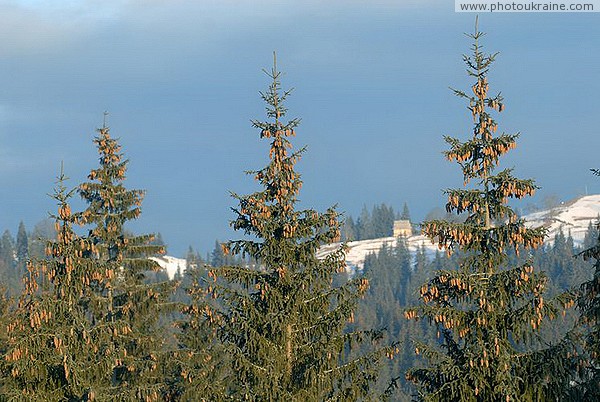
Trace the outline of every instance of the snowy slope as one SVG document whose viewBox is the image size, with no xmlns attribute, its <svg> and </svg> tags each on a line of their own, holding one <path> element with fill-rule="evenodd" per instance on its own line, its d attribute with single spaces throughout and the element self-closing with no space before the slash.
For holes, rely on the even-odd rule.
<svg viewBox="0 0 600 402">
<path fill-rule="evenodd" d="M 541 211 L 524 216 L 527 226 L 532 227 L 544 226 L 548 228 L 547 244 L 551 244 L 556 234 L 561 230 L 567 236 L 570 232 L 575 244 L 582 244 L 590 223 L 595 222 L 600 215 L 600 195 L 588 195 L 562 204 L 555 208 Z M 397 241 L 394 237 L 381 238 L 357 241 L 347 243 L 349 248 L 346 259 L 348 272 L 352 273 L 363 269 L 366 256 L 372 253 L 377 253 L 383 245 L 394 247 Z M 438 249 L 437 245 L 421 235 L 416 235 L 407 238 L 410 251 L 414 254 L 420 246 L 424 245 L 427 254 L 431 257 Z M 318 255 L 322 257 L 339 247 L 339 242 L 322 248 Z"/>
<path fill-rule="evenodd" d="M 154 257 L 149 258 L 158 263 L 167 274 L 169 279 L 173 279 L 177 273 L 183 274 L 187 267 L 187 263 L 185 259 L 182 259 L 171 256 L 165 255 L 166 256 Z"/>
<path fill-rule="evenodd" d="M 561 230 L 566 236 L 571 235 L 575 244 L 582 244 L 590 224 L 596 222 L 600 214 L 600 195 L 589 195 L 564 203 L 557 207 L 547 210 L 541 211 L 524 216 L 527 221 L 527 225 L 531 227 L 544 226 L 548 228 L 548 235 L 546 243 L 551 244 L 556 234 Z"/>
<path fill-rule="evenodd" d="M 397 238 L 391 237 L 372 239 L 350 242 L 346 243 L 349 249 L 346 255 L 347 270 L 351 273 L 362 270 L 364 266 L 364 260 L 368 254 L 378 253 L 382 246 L 386 245 L 391 248 L 396 246 Z M 414 235 L 407 238 L 408 247 L 412 254 L 416 254 L 417 250 L 423 245 L 428 256 L 432 257 L 438 249 L 437 245 L 431 243 L 431 241 L 422 235 Z M 341 245 L 338 242 L 321 248 L 316 257 L 323 257 L 335 250 Z"/>
<path fill-rule="evenodd" d="M 594 223 L 600 215 L 600 195 L 589 195 L 564 203 L 557 207 L 551 209 L 540 211 L 524 216 L 529 227 L 544 226 L 548 228 L 547 244 L 551 244 L 556 234 L 561 230 L 566 235 L 572 235 L 575 244 L 582 244 L 590 223 Z M 382 246 L 395 247 L 397 238 L 392 237 L 371 239 L 346 243 L 349 248 L 346 256 L 347 268 L 350 273 L 363 270 L 366 255 L 373 253 L 378 253 Z M 186 268 L 186 260 L 170 256 L 152 257 L 167 273 L 171 280 L 179 270 L 182 274 Z M 414 235 L 407 238 L 408 245 L 411 253 L 415 254 L 419 247 L 423 245 L 428 256 L 432 257 L 438 249 L 437 245 L 421 235 Z M 341 244 L 336 243 L 321 248 L 317 257 L 323 257 L 337 249 Z"/>
</svg>

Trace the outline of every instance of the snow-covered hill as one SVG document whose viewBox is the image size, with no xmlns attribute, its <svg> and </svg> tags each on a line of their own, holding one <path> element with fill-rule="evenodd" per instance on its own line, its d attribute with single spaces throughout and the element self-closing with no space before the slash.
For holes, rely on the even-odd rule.
<svg viewBox="0 0 600 402">
<path fill-rule="evenodd" d="M 393 237 L 380 238 L 349 242 L 347 243 L 348 249 L 346 256 L 347 269 L 349 273 L 353 273 L 357 271 L 362 271 L 366 256 L 373 253 L 378 253 L 381 248 L 385 245 L 391 248 L 396 247 L 397 238 Z M 407 238 L 408 248 L 414 255 L 420 247 L 424 246 L 427 256 L 433 256 L 438 249 L 437 245 L 431 243 L 431 241 L 422 235 L 414 235 Z M 323 257 L 337 249 L 340 245 L 338 242 L 321 248 L 317 255 L 319 257 Z"/>
<path fill-rule="evenodd" d="M 600 195 L 589 195 L 564 203 L 557 207 L 537 212 L 524 216 L 529 227 L 544 226 L 548 228 L 547 245 L 552 243 L 556 234 L 561 230 L 566 235 L 572 235 L 575 244 L 582 244 L 590 223 L 596 221 L 600 215 Z M 377 253 L 384 244 L 393 248 L 396 244 L 396 238 L 392 237 L 356 241 L 347 243 L 349 248 L 346 258 L 348 272 L 352 273 L 363 269 L 366 256 L 372 253 Z M 415 235 L 407 238 L 409 248 L 413 255 L 422 244 L 425 248 L 426 252 L 429 256 L 434 255 L 438 247 L 422 235 Z M 323 257 L 339 247 L 339 243 L 322 247 L 318 255 Z"/>
<path fill-rule="evenodd" d="M 561 230 L 566 235 L 571 235 L 575 244 L 582 244 L 590 224 L 596 222 L 600 216 L 600 195 L 588 195 L 563 203 L 559 206 L 551 209 L 537 212 L 524 216 L 527 222 L 527 225 L 531 227 L 544 226 L 548 228 L 548 234 L 546 243 L 552 243 L 556 234 Z"/>
<path fill-rule="evenodd" d="M 173 279 L 177 273 L 183 274 L 187 267 L 187 262 L 185 259 L 177 258 L 172 256 L 164 255 L 166 256 L 154 257 L 149 258 L 158 263 L 167 274 L 169 279 Z"/>
<path fill-rule="evenodd" d="M 600 216 L 600 195 L 589 195 L 564 203 L 557 207 L 529 214 L 524 217 L 530 227 L 544 226 L 548 228 L 547 244 L 551 244 L 561 229 L 565 235 L 572 235 L 575 244 L 582 244 L 590 223 L 595 222 Z M 382 246 L 395 247 L 397 239 L 393 237 L 382 238 L 357 241 L 346 243 L 349 248 L 346 257 L 348 271 L 352 273 L 363 269 L 365 259 L 368 254 L 379 252 Z M 170 256 L 164 256 L 153 259 L 167 272 L 168 276 L 172 279 L 178 271 L 183 274 L 186 268 L 186 260 Z M 408 245 L 411 252 L 415 254 L 419 247 L 423 246 L 428 256 L 432 257 L 438 249 L 437 244 L 432 244 L 430 240 L 421 235 L 414 235 L 407 238 Z M 317 256 L 323 257 L 340 247 L 338 243 L 322 247 Z"/>
</svg>

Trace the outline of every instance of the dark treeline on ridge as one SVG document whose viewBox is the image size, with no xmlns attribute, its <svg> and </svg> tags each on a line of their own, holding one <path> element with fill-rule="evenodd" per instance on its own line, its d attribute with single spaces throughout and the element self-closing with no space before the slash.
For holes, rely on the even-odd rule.
<svg viewBox="0 0 600 402">
<path fill-rule="evenodd" d="M 373 206 L 371 213 L 364 205 L 359 217 L 356 220 L 351 216 L 346 217 L 343 221 L 342 234 L 342 240 L 346 241 L 363 240 L 393 236 L 393 225 L 395 220 L 411 220 L 408 206 L 405 202 L 401 214 L 395 212 L 392 206 L 383 204 Z"/>
<path fill-rule="evenodd" d="M 406 203 L 400 212 L 385 204 L 363 209 L 359 217 L 343 217 L 334 206 L 323 211 L 297 208 L 302 182 L 295 166 L 305 151 L 292 143 L 301 120 L 289 117 L 285 102 L 292 92 L 283 88 L 276 60 L 267 74 L 270 84 L 260 95 L 266 107 L 266 119 L 251 121 L 269 159 L 266 165 L 247 172 L 259 189 L 251 194 L 233 194 L 232 225 L 238 239 L 220 242 L 205 256 L 189 248 L 186 272 L 178 272 L 172 281 L 151 258 L 167 253 L 160 234 L 135 234 L 127 230 L 127 223 L 140 217 L 145 191 L 127 188 L 127 158 L 106 123 L 92 140 L 100 158 L 83 183 L 73 185 L 61 167 L 50 200 L 56 211 L 29 232 L 21 222 L 14 236 L 7 229 L 0 238 L 0 369 L 0 401 L 455 401 L 579 401 L 600 399 L 600 227 L 590 225 L 584 244 L 577 246 L 567 232 L 548 240 L 545 228 L 530 227 L 509 205 L 509 199 L 522 200 L 538 189 L 533 180 L 516 178 L 511 169 L 499 170 L 500 157 L 516 147 L 518 135 L 498 133 L 497 115 L 505 109 L 504 98 L 491 93 L 488 77 L 496 55 L 482 52 L 480 31 L 475 30 L 470 54 L 463 57 L 472 86 L 467 90 L 452 90 L 466 105 L 473 128 L 470 138 L 447 138 L 446 159 L 457 163 L 464 177 L 464 187 L 446 189 L 445 216 L 432 215 L 422 223 L 413 221 Z M 366 257 L 362 272 L 347 271 L 345 242 L 394 236 L 394 220 L 407 223 L 410 234 L 420 232 L 440 246 L 435 255 L 423 247 L 411 250 L 404 235 Z M 78 212 L 71 209 L 74 196 L 81 199 L 86 208 Z M 330 252 L 319 254 L 325 245 Z"/>
</svg>

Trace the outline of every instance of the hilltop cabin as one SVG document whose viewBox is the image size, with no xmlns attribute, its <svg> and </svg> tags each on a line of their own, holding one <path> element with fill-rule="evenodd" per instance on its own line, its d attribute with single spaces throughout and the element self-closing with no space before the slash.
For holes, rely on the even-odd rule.
<svg viewBox="0 0 600 402">
<path fill-rule="evenodd" d="M 394 221 L 393 232 L 393 236 L 396 237 L 404 236 L 408 237 L 412 235 L 412 227 L 409 220 L 396 220 Z"/>
</svg>

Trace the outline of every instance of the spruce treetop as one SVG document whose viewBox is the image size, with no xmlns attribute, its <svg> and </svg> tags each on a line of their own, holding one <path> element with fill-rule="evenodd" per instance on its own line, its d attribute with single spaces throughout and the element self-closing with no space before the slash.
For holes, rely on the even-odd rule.
<svg viewBox="0 0 600 402">
<path fill-rule="evenodd" d="M 61 166 L 61 172 L 58 178 L 53 198 L 57 203 L 58 209 L 56 214 L 51 214 L 51 218 L 55 221 L 56 240 L 47 242 L 46 249 L 46 255 L 54 259 L 55 268 L 51 270 L 45 269 L 48 273 L 48 279 L 53 284 L 56 293 L 59 297 L 68 299 L 69 303 L 74 303 L 86 294 L 86 285 L 90 280 L 89 275 L 91 269 L 84 267 L 91 263 L 81 258 L 85 254 L 96 251 L 94 245 L 88 239 L 77 236 L 73 229 L 73 225 L 77 223 L 76 215 L 71 210 L 69 201 L 76 189 L 68 190 L 65 184 L 67 179 Z M 74 256 L 78 257 L 75 262 Z"/>
<path fill-rule="evenodd" d="M 141 212 L 141 204 L 145 192 L 141 190 L 127 190 L 123 185 L 126 175 L 128 160 L 124 159 L 118 140 L 110 137 L 110 128 L 105 125 L 98 130 L 98 135 L 93 141 L 96 145 L 100 155 L 99 159 L 100 167 L 91 170 L 88 176 L 89 182 L 82 183 L 79 188 L 80 196 L 89 203 L 88 207 L 81 215 L 81 224 L 95 224 L 93 231 L 94 236 L 107 240 L 116 244 L 123 233 L 123 226 L 126 221 L 138 218 Z"/>
<path fill-rule="evenodd" d="M 269 163 L 265 168 L 250 172 L 264 189 L 246 196 L 232 195 L 239 200 L 240 205 L 239 209 L 234 209 L 238 216 L 232 223 L 232 227 L 262 240 L 262 242 L 244 241 L 232 241 L 226 248 L 227 253 L 230 249 L 235 254 L 247 254 L 262 261 L 266 266 L 276 266 L 282 276 L 289 268 L 280 264 L 282 256 L 273 251 L 283 244 L 306 247 L 307 256 L 311 255 L 323 244 L 339 239 L 340 231 L 335 210 L 331 207 L 324 215 L 312 210 L 297 211 L 295 207 L 302 182 L 300 176 L 295 170 L 295 165 L 306 148 L 291 153 L 292 145 L 289 138 L 295 136 L 295 129 L 301 121 L 296 118 L 283 122 L 287 109 L 283 104 L 293 90 L 281 91 L 281 72 L 277 70 L 276 59 L 274 57 L 274 67 L 269 71 L 263 70 L 272 81 L 267 91 L 259 93 L 266 104 L 266 112 L 271 121 L 252 120 L 253 126 L 260 130 L 260 138 L 270 140 Z"/>
<path fill-rule="evenodd" d="M 450 148 L 445 154 L 446 158 L 459 164 L 463 173 L 465 187 L 473 180 L 478 180 L 473 188 L 449 189 L 445 191 L 448 198 L 445 211 L 458 214 L 467 213 L 468 217 L 464 223 L 452 223 L 436 220 L 424 223 L 423 232 L 450 253 L 455 249 L 460 249 L 479 252 L 489 256 L 491 251 L 503 256 L 507 247 L 515 247 L 518 253 L 520 247 L 535 248 L 542 244 L 545 234 L 544 229 L 527 229 L 522 221 L 507 203 L 509 198 L 520 199 L 534 194 L 537 188 L 532 180 L 518 179 L 512 175 L 512 169 L 505 169 L 495 174 L 500 157 L 515 147 L 519 134 L 503 134 L 495 135 L 499 126 L 492 115 L 492 111 L 503 112 L 505 105 L 501 93 L 489 95 L 488 71 L 498 54 L 484 54 L 479 41 L 484 34 L 478 30 L 473 34 L 467 34 L 474 42 L 471 56 L 463 56 L 468 75 L 474 78 L 476 82 L 471 86 L 472 94 L 453 89 L 454 93 L 459 97 L 467 100 L 474 123 L 472 138 L 464 142 L 449 136 L 444 137 Z M 484 271 L 492 268 L 481 267 Z M 494 261 L 496 266 L 502 261 Z"/>
<path fill-rule="evenodd" d="M 80 184 L 78 191 L 80 195 L 88 204 L 86 210 L 78 214 L 79 223 L 83 225 L 93 225 L 89 236 L 96 241 L 100 253 L 105 261 L 118 262 L 122 261 L 132 269 L 135 275 L 139 272 L 145 270 L 156 270 L 157 264 L 143 257 L 164 253 L 164 246 L 151 244 L 155 235 L 126 236 L 125 224 L 129 221 L 139 218 L 145 191 L 136 189 L 132 190 L 126 188 L 124 184 L 126 176 L 128 161 L 121 152 L 121 147 L 117 139 L 111 137 L 109 127 L 104 124 L 93 141 L 96 145 L 99 155 L 99 167 L 91 170 L 88 176 L 89 181 Z"/>
</svg>

